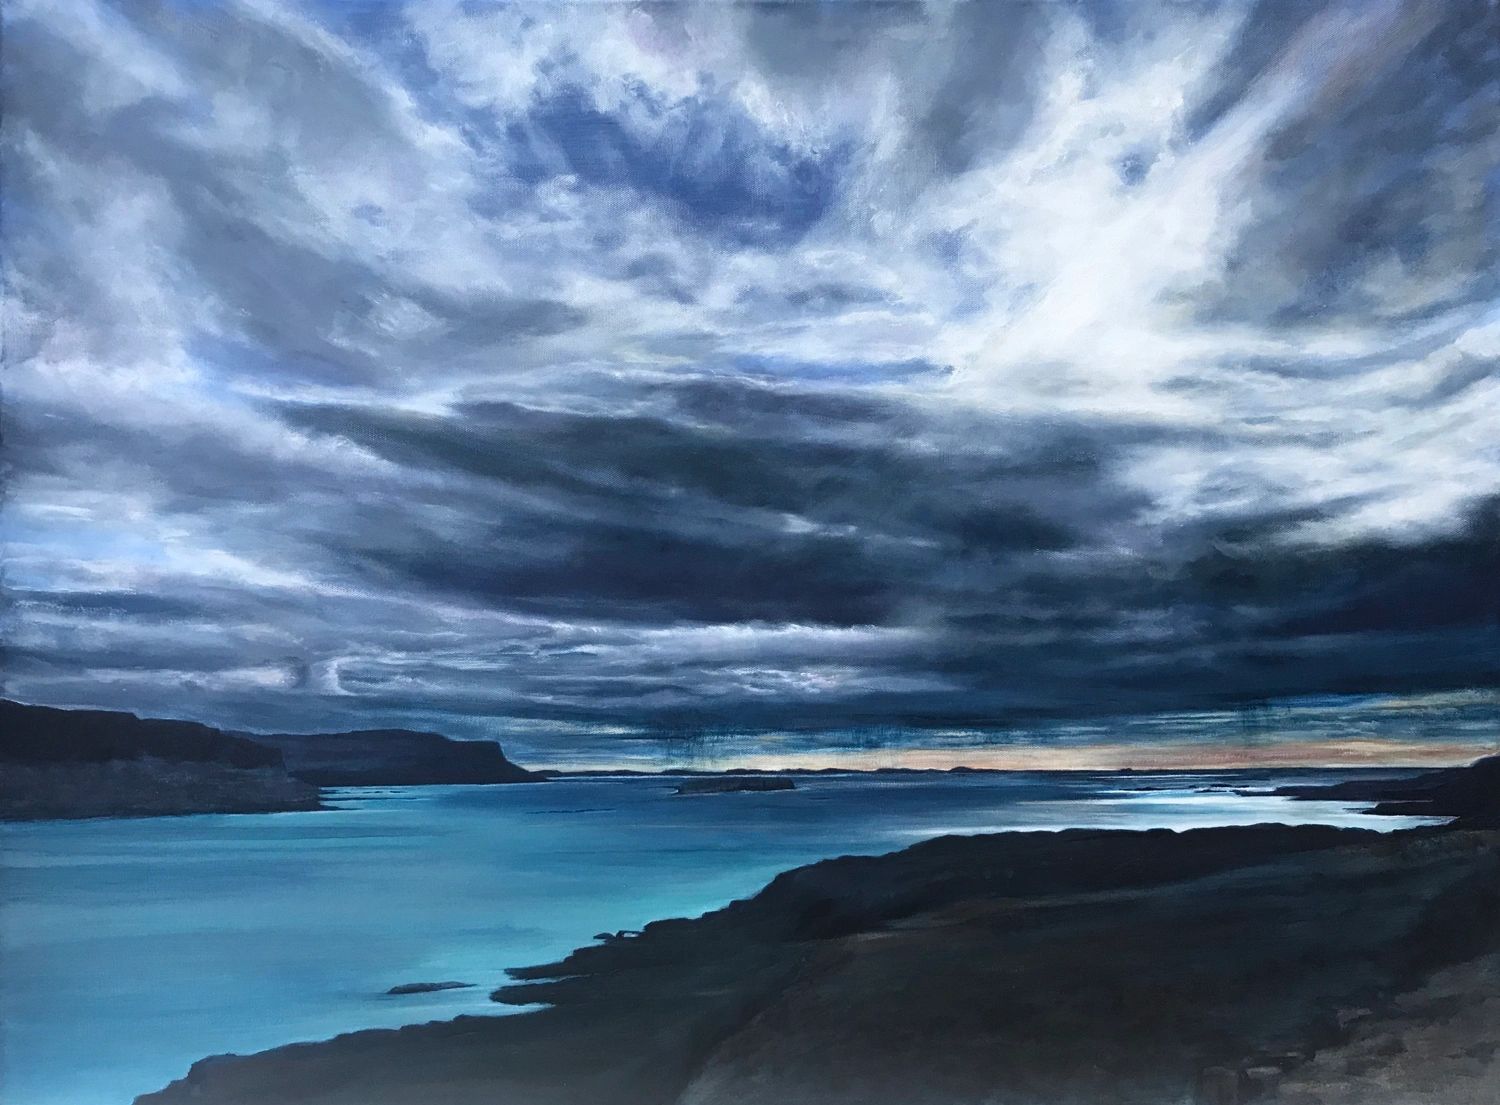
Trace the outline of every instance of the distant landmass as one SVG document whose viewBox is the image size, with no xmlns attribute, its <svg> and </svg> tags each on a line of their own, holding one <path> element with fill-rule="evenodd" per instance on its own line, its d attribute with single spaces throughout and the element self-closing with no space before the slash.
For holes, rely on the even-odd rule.
<svg viewBox="0 0 1500 1105">
<path fill-rule="evenodd" d="M 375 730 L 318 734 L 234 734 L 197 722 L 143 718 L 128 712 L 60 709 L 0 700 L 0 819 L 17 820 L 208 813 L 247 813 L 321 809 L 319 787 L 339 786 L 533 782 L 545 779 L 509 761 L 497 743 L 456 741 L 435 733 L 400 730 Z"/>
<path fill-rule="evenodd" d="M 126 712 L 56 709 L 0 700 L 0 819 L 16 820 L 209 813 L 271 812 L 321 809 L 318 788 L 287 773 L 280 751 L 196 722 L 139 718 Z"/>
<path fill-rule="evenodd" d="M 737 767 L 718 769 L 687 768 L 672 766 L 652 769 L 634 768 L 539 769 L 534 774 L 553 779 L 644 778 L 774 776 L 803 777 L 878 776 L 978 776 L 1001 775 L 1050 776 L 1181 776 L 1185 769 L 1178 767 L 1142 768 L 1024 768 L 957 765 L 950 767 L 883 766 L 874 768 L 843 766 L 818 767 Z M 1259 768 L 1236 766 L 1208 766 L 1190 768 L 1192 774 L 1238 776 L 1257 770 L 1278 776 L 1304 776 L 1314 780 L 1325 777 L 1330 769 L 1350 776 L 1369 775 L 1372 781 L 1388 781 L 1424 771 L 1420 766 L 1379 765 L 1331 768 L 1319 766 L 1270 766 Z"/>
<path fill-rule="evenodd" d="M 459 741 L 431 732 L 385 729 L 329 733 L 293 734 L 247 734 L 253 741 L 278 751 L 292 776 L 319 786 L 375 786 L 512 783 L 545 781 L 546 776 L 520 767 L 506 757 L 500 745 L 491 741 Z"/>
</svg>

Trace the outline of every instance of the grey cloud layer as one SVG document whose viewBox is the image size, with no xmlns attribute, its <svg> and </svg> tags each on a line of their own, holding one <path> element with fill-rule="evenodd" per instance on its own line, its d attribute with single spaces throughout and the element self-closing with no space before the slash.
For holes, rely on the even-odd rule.
<svg viewBox="0 0 1500 1105">
<path fill-rule="evenodd" d="M 7 692 L 42 702 L 117 705 L 252 726 L 419 722 L 471 733 L 514 727 L 567 748 L 660 728 L 1002 725 L 1040 714 L 1118 713 L 1340 691 L 1365 693 L 1493 683 L 1500 668 L 1500 304 L 1500 16 L 1491 4 L 578 6 L 109 5 L 9 4 L 4 52 L 7 322 Z"/>
</svg>

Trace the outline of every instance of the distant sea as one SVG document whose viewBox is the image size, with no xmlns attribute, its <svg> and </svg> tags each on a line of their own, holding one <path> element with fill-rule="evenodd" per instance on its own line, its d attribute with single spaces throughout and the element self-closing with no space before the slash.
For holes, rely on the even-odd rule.
<svg viewBox="0 0 1500 1105">
<path fill-rule="evenodd" d="M 891 851 L 935 835 L 1028 829 L 1191 827 L 1278 821 L 1398 830 L 1418 819 L 1364 817 L 1349 806 L 1234 794 L 1311 778 L 1311 773 L 1223 772 L 1209 774 L 801 776 L 794 791 L 676 797 L 671 778 L 570 779 L 535 785 L 332 791 L 337 812 L 60 822 L 0 826 L 0 1099 L 8 1105 L 120 1105 L 181 1075 L 196 1058 L 464 1014 L 513 1013 L 486 1000 L 508 967 L 551 961 L 603 931 L 638 928 L 654 918 L 696 915 L 752 893 L 782 870 L 834 855 Z M 395 984 L 452 980 L 473 983 L 475 988 L 401 997 L 384 995 Z M 1357 774 L 1328 771 L 1329 782 Z"/>
</svg>

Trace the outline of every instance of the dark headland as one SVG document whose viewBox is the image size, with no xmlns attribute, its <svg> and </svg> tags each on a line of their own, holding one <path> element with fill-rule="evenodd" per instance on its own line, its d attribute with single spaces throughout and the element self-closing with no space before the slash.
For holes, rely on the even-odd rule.
<svg viewBox="0 0 1500 1105">
<path fill-rule="evenodd" d="M 148 816 L 204 812 L 250 813 L 321 809 L 318 787 L 290 776 L 279 751 L 195 722 L 141 718 L 124 712 L 56 709 L 0 700 L 0 819 L 25 820 L 111 816 Z"/>
<path fill-rule="evenodd" d="M 56 709 L 0 700 L 0 820 L 15 820 L 208 813 L 264 813 L 321 809 L 320 787 L 335 786 L 532 782 L 544 779 L 510 762 L 497 743 L 456 741 L 434 733 L 389 730 L 304 734 L 229 733 L 197 722 L 144 718 L 118 711 Z"/>
<path fill-rule="evenodd" d="M 834 859 L 783 873 L 756 896 L 695 920 L 660 920 L 636 934 L 580 949 L 559 963 L 516 971 L 496 1001 L 547 1006 L 538 1012 L 364 1032 L 250 1056 L 210 1058 L 138 1105 L 903 1105 L 1161 1105 L 1165 1103 L 1319 1105 L 1491 1105 L 1500 1099 L 1500 832 L 1462 827 L 1494 814 L 1499 796 L 1490 789 L 1487 812 L 1470 808 L 1455 826 L 1395 832 L 1267 825 L 1182 832 L 1070 831 L 939 838 L 887 856 Z"/>
<path fill-rule="evenodd" d="M 245 734 L 256 742 L 280 750 L 292 775 L 319 786 L 379 786 L 507 783 L 543 781 L 544 777 L 515 764 L 506 757 L 499 744 L 492 741 L 458 741 L 433 732 L 385 729 L 330 733 L 294 734 Z"/>
</svg>

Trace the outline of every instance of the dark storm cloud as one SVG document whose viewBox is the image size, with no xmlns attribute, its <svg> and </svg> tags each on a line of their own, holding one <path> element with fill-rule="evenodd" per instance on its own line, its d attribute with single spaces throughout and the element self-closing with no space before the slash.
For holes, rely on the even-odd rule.
<svg viewBox="0 0 1500 1105">
<path fill-rule="evenodd" d="M 881 438 L 883 406 L 848 397 L 821 424 L 862 443 L 831 445 L 783 436 L 794 420 L 770 417 L 757 436 L 753 419 L 725 417 L 755 406 L 817 406 L 812 397 L 717 382 L 690 390 L 686 408 L 719 417 L 692 423 L 525 410 L 508 404 L 472 405 L 448 417 L 395 420 L 329 407 L 289 412 L 299 425 L 339 434 L 426 471 L 438 464 L 536 499 L 461 532 L 405 532 L 394 541 L 382 526 L 365 545 L 339 550 L 375 566 L 383 586 L 402 576 L 438 591 L 523 609 L 628 622 L 795 622 L 853 626 L 939 620 L 926 645 L 866 666 L 912 676 L 937 672 L 965 688 L 965 696 L 869 693 L 797 709 L 821 717 L 845 709 L 920 710 L 938 718 L 995 720 L 1017 710 L 1077 707 L 1080 683 L 1103 702 L 1148 707 L 1186 698 L 1201 703 L 1311 691 L 1331 682 L 1348 690 L 1425 685 L 1496 625 L 1493 523 L 1488 510 L 1478 512 L 1461 534 L 1414 546 L 1369 542 L 1327 551 L 1279 547 L 1277 540 L 1309 514 L 1251 516 L 1212 530 L 1182 530 L 1166 550 L 1110 553 L 1109 540 L 1139 541 L 1139 496 L 1107 482 L 1116 446 L 1072 436 L 968 452 L 950 436 L 942 449 L 926 447 L 908 410 L 904 445 Z M 1441 662 L 1399 668 L 1370 645 L 1398 632 L 1443 649 L 1440 637 L 1454 629 L 1467 631 Z M 613 685 L 614 698 L 704 685 L 704 671 L 676 683 L 643 661 L 632 674 L 640 686 Z M 1008 426 L 997 420 L 965 427 L 1003 443 Z M 1467 681 L 1492 661 L 1482 654 L 1460 667 Z"/>
<path fill-rule="evenodd" d="M 340 551 L 441 589 L 514 600 L 521 608 L 639 620 L 810 622 L 847 625 L 885 623 L 903 608 L 938 600 L 944 588 L 967 589 L 969 575 L 1001 570 L 1008 559 L 1072 548 L 1101 526 L 1128 518 L 1139 497 L 1109 486 L 1103 471 L 1110 446 L 1077 434 L 989 424 L 996 441 L 985 449 L 960 443 L 954 430 L 858 397 L 799 395 L 724 381 L 702 381 L 649 417 L 537 410 L 508 403 L 467 404 L 444 416 L 405 416 L 344 407 L 292 407 L 284 413 L 298 426 L 342 437 L 397 463 L 473 476 L 497 491 L 495 505 L 455 532 L 374 531 Z M 822 407 L 821 431 L 798 423 Z"/>
<path fill-rule="evenodd" d="M 1288 695 L 1417 691 L 1497 681 L 1500 326 L 1494 274 L 1500 261 L 1500 15 L 1485 3 L 522 6 L 420 2 L 397 8 L 18 3 L 5 12 L 7 379 L 6 689 L 37 701 L 118 706 L 268 728 L 411 723 L 475 735 L 513 728 L 542 756 L 651 732 L 732 728 L 919 730 L 1251 702 Z"/>
</svg>

